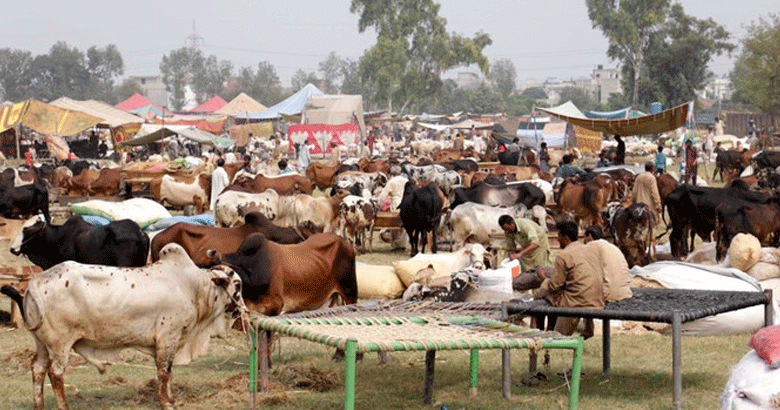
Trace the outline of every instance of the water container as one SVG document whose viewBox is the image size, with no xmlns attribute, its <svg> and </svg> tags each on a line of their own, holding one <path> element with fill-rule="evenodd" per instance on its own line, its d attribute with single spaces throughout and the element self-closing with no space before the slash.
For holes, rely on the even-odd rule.
<svg viewBox="0 0 780 410">
<path fill-rule="evenodd" d="M 481 271 L 478 275 L 477 285 L 480 290 L 484 290 L 503 293 L 507 293 L 511 294 L 513 292 L 512 281 L 512 272 L 511 268 L 501 268 L 493 270 L 487 270 Z"/>
<path fill-rule="evenodd" d="M 500 267 L 503 268 L 507 268 L 511 269 L 512 279 L 516 278 L 520 273 L 520 264 L 519 260 L 515 259 L 515 260 L 504 259 L 501 263 Z"/>
<path fill-rule="evenodd" d="M 650 115 L 657 114 L 663 111 L 662 107 L 662 103 L 658 102 L 654 102 L 650 104 Z"/>
</svg>

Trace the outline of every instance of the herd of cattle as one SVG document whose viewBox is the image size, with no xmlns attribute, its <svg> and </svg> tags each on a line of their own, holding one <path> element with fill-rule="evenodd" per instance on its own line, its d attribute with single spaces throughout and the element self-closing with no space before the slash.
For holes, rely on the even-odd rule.
<svg viewBox="0 0 780 410">
<path fill-rule="evenodd" d="M 156 351 L 160 384 L 158 394 L 164 409 L 172 404 L 168 383 L 171 363 L 185 362 L 203 351 L 204 338 L 245 309 L 269 316 L 357 302 L 356 249 L 373 252 L 373 234 L 378 215 L 383 211 L 398 212 L 412 256 L 429 248 L 435 254 L 440 236 L 457 247 L 476 242 L 489 248 L 502 233 L 497 221 L 502 213 L 535 220 L 546 229 L 565 219 L 578 220 L 582 225 L 599 224 L 612 234 L 631 266 L 647 264 L 654 259 L 656 221 L 647 204 L 630 204 L 630 194 L 636 173 L 625 167 L 598 169 L 581 178 L 561 180 L 535 166 L 500 165 L 480 170 L 479 158 L 469 151 L 441 150 L 413 162 L 390 158 L 353 161 L 332 165 L 315 161 L 304 174 L 271 176 L 239 170 L 240 163 L 224 166 L 233 183 L 218 194 L 213 211 L 217 227 L 178 223 L 150 237 L 134 222 L 122 219 L 97 228 L 75 215 L 60 226 L 51 224 L 48 190 L 53 187 L 79 195 L 117 195 L 125 189 L 120 168 L 91 169 L 85 162 L 7 169 L 0 174 L 0 215 L 6 218 L 28 218 L 10 248 L 46 271 L 33 279 L 23 302 L 19 291 L 5 286 L 2 291 L 18 302 L 28 327 L 36 334 L 38 353 L 33 367 L 36 407 L 42 398 L 43 377 L 48 368 L 60 407 L 66 406 L 62 386 L 62 373 L 71 347 L 101 369 L 106 365 L 100 354 L 126 344 L 100 306 L 108 300 L 128 301 L 128 312 L 155 311 L 153 318 L 128 313 L 122 326 L 135 345 Z M 753 233 L 764 245 L 780 245 L 780 200 L 778 194 L 762 192 L 753 188 L 777 189 L 780 152 L 759 152 L 747 157 L 755 171 L 752 177 L 734 178 L 723 188 L 680 185 L 668 174 L 657 178 L 658 189 L 668 216 L 672 256 L 683 257 L 692 249 L 694 234 L 708 240 L 714 231 L 720 260 L 736 233 Z M 178 207 L 193 205 L 202 211 L 209 205 L 211 182 L 208 172 L 183 177 L 167 175 L 151 180 L 150 192 L 159 203 Z M 745 167 L 745 155 L 725 151 L 718 156 L 718 172 L 739 172 Z M 160 285 L 162 289 L 181 289 L 181 293 L 138 295 L 140 289 L 169 280 L 177 283 Z M 210 294 L 210 301 L 190 310 L 187 302 Z M 160 274 L 167 270 L 190 273 L 177 280 Z M 99 297 L 83 297 L 86 287 L 99 290 Z M 192 344 L 182 358 L 178 346 Z M 144 333 L 153 328 L 161 329 L 155 336 Z M 171 313 L 160 305 L 177 306 Z M 77 317 L 89 324 L 67 320 Z M 324 193 L 313 195 L 315 187 Z"/>
</svg>

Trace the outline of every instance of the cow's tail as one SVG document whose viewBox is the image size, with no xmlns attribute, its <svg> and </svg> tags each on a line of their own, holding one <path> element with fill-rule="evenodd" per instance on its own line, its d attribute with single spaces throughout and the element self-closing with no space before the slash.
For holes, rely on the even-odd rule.
<svg viewBox="0 0 780 410">
<path fill-rule="evenodd" d="M 24 314 L 23 297 L 16 289 L 9 285 L 5 285 L 0 288 L 0 293 L 4 294 L 10 298 L 15 302 L 16 302 L 19 308 L 20 313 L 24 318 Z"/>
</svg>

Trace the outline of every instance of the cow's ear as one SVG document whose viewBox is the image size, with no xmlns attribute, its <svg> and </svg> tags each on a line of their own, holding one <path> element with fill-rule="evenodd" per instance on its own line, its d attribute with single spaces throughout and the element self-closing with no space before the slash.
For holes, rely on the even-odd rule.
<svg viewBox="0 0 780 410">
<path fill-rule="evenodd" d="M 230 282 L 227 278 L 221 277 L 216 277 L 211 279 L 216 286 L 226 289 L 228 286 Z"/>
</svg>

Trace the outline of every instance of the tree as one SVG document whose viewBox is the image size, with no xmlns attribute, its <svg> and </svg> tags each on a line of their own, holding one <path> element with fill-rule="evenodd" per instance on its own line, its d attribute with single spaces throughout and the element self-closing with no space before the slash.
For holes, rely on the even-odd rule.
<svg viewBox="0 0 780 410">
<path fill-rule="evenodd" d="M 633 84 L 632 105 L 637 106 L 638 102 L 640 73 L 644 61 L 645 53 L 651 34 L 658 30 L 665 18 L 670 5 L 670 0 L 587 0 L 588 14 L 594 28 L 600 28 L 609 41 L 607 54 L 611 59 L 620 61 L 633 75 Z"/>
<path fill-rule="evenodd" d="M 319 63 L 319 70 L 322 74 L 322 78 L 324 83 L 324 91 L 329 94 L 333 94 L 337 93 L 341 83 L 340 81 L 344 76 L 346 61 L 339 57 L 335 52 L 331 51 L 326 60 Z"/>
<path fill-rule="evenodd" d="M 87 99 L 90 82 L 90 75 L 87 68 L 84 54 L 76 48 L 71 48 L 64 42 L 58 42 L 51 47 L 49 54 L 36 56 L 31 63 L 30 96 L 46 101 L 51 101 L 62 96 L 67 96 L 78 100 Z"/>
<path fill-rule="evenodd" d="M 364 83 L 372 83 L 375 100 L 387 101 L 388 109 L 393 110 L 393 101 L 401 101 L 402 112 L 412 103 L 440 93 L 442 85 L 441 74 L 445 71 L 460 65 L 478 64 L 483 73 L 487 74 L 489 63 L 481 51 L 492 42 L 489 35 L 479 32 L 472 39 L 446 32 L 446 20 L 438 15 L 440 5 L 430 0 L 411 1 L 407 0 L 351 0 L 350 12 L 360 15 L 358 27 L 360 33 L 371 27 L 377 31 L 377 43 L 361 57 L 361 71 Z"/>
<path fill-rule="evenodd" d="M 170 101 L 173 109 L 178 111 L 182 110 L 185 104 L 185 88 L 188 84 L 196 95 L 197 102 L 201 103 L 222 92 L 223 85 L 230 76 L 232 71 L 232 63 L 226 60 L 220 61 L 213 55 L 206 57 L 197 49 L 189 47 L 184 47 L 171 51 L 169 55 L 164 55 L 160 67 L 166 89 L 171 95 Z"/>
<path fill-rule="evenodd" d="M 510 59 L 500 59 L 491 64 L 489 76 L 494 85 L 504 98 L 507 98 L 515 88 L 516 68 Z"/>
<path fill-rule="evenodd" d="M 29 98 L 30 94 L 30 80 L 33 58 L 31 53 L 27 51 L 5 48 L 0 50 L 0 91 L 4 100 L 8 100 L 16 102 Z"/>
<path fill-rule="evenodd" d="M 761 17 L 757 23 L 752 23 L 747 28 L 747 36 L 742 42 L 743 47 L 731 75 L 735 88 L 734 100 L 751 104 L 772 115 L 780 115 L 780 14 L 770 14 L 766 17 Z"/>
<path fill-rule="evenodd" d="M 124 74 L 124 66 L 121 54 L 115 45 L 110 44 L 101 49 L 94 46 L 90 47 L 87 51 L 87 68 L 91 77 L 89 97 L 110 103 L 116 103 L 116 96 L 114 93 L 114 79 L 118 76 Z"/>
<path fill-rule="evenodd" d="M 293 89 L 297 91 L 305 86 L 310 83 L 315 84 L 319 83 L 319 80 L 313 72 L 308 73 L 301 69 L 298 69 L 294 74 L 291 79 L 291 85 Z"/>
<path fill-rule="evenodd" d="M 122 101 L 128 98 L 136 93 L 143 94 L 143 89 L 140 83 L 133 79 L 127 78 L 112 92 L 118 101 Z"/>
<path fill-rule="evenodd" d="M 560 93 L 560 99 L 559 103 L 564 103 L 571 100 L 573 104 L 581 110 L 592 110 L 596 108 L 596 103 L 591 94 L 588 90 L 579 87 L 567 86 L 562 89 Z"/>
<path fill-rule="evenodd" d="M 522 91 L 521 96 L 529 98 L 535 100 L 545 100 L 549 98 L 545 90 L 541 87 L 529 87 Z"/>
</svg>

